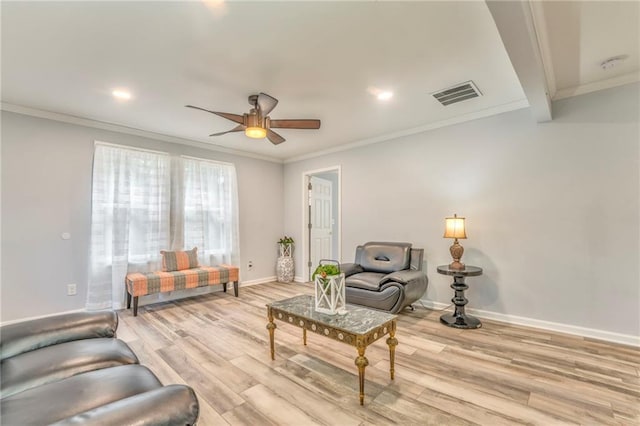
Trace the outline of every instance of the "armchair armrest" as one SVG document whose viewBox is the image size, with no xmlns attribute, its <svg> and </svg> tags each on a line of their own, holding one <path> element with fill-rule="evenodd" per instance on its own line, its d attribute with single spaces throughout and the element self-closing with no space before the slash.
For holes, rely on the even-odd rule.
<svg viewBox="0 0 640 426">
<path fill-rule="evenodd" d="M 113 311 L 99 311 L 97 312 L 82 312 L 59 315 L 7 325 L 0 328 L 0 359 L 5 359 L 26 352 L 53 345 L 70 341 L 93 338 L 115 337 L 118 321 L 117 314 Z"/>
<path fill-rule="evenodd" d="M 364 272 L 364 269 L 359 264 L 351 263 L 343 263 L 345 264 L 340 264 L 340 271 L 344 273 L 346 278 L 347 277 L 359 273 Z"/>
<path fill-rule="evenodd" d="M 195 425 L 199 414 L 199 405 L 195 393 L 190 387 L 183 385 L 169 385 L 120 400 L 84 412 L 55 423 L 56 426 L 69 425 L 162 425 Z"/>
<path fill-rule="evenodd" d="M 383 285 L 390 282 L 396 282 L 405 285 L 417 280 L 426 280 L 426 276 L 423 271 L 409 270 L 407 269 L 393 272 L 386 275 L 381 279 L 379 284 Z"/>
</svg>

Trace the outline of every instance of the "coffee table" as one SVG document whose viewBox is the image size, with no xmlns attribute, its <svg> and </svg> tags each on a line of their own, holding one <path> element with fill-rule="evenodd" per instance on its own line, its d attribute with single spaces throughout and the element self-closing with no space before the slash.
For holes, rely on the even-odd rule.
<svg viewBox="0 0 640 426">
<path fill-rule="evenodd" d="M 390 353 L 390 378 L 394 380 L 394 365 L 395 351 L 398 341 L 395 337 L 397 316 L 383 312 L 354 305 L 346 305 L 346 315 L 329 315 L 315 311 L 314 297 L 310 295 L 301 295 L 267 304 L 268 323 L 266 327 L 269 331 L 271 360 L 275 360 L 274 333 L 277 327 L 274 321 L 276 319 L 303 329 L 303 344 L 306 345 L 307 330 L 318 334 L 356 347 L 358 354 L 355 360 L 359 376 L 359 390 L 360 406 L 364 401 L 364 386 L 365 368 L 369 363 L 365 355 L 366 347 L 384 336 L 388 334 L 389 336 L 386 340 Z"/>
</svg>

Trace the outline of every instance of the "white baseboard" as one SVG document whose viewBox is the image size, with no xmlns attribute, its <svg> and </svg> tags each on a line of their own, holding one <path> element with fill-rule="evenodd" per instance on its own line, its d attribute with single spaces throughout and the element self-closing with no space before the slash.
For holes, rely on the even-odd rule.
<svg viewBox="0 0 640 426">
<path fill-rule="evenodd" d="M 300 276 L 295 276 L 294 278 L 294 282 L 301 283 L 305 283 L 309 281 Z"/>
<path fill-rule="evenodd" d="M 617 343 L 638 347 L 640 347 L 640 336 L 629 335 L 602 330 L 589 328 L 547 321 L 524 317 L 469 308 L 465 311 L 474 316 L 481 318 L 503 322 L 509 324 L 519 325 L 546 330 L 602 340 Z M 441 310 L 451 305 L 445 303 L 437 302 L 425 299 L 420 300 L 428 309 Z"/>
<path fill-rule="evenodd" d="M 2 322 L 0 324 L 2 326 L 23 322 L 38 319 L 56 316 L 59 315 L 74 313 L 83 312 L 87 310 L 83 308 L 84 309 L 79 309 L 67 311 L 59 312 L 48 314 L 24 318 Z"/>
<path fill-rule="evenodd" d="M 238 286 L 250 286 L 254 285 L 267 283 L 276 281 L 277 276 L 268 276 L 270 277 L 265 277 L 252 280 L 245 281 L 241 281 Z"/>
</svg>

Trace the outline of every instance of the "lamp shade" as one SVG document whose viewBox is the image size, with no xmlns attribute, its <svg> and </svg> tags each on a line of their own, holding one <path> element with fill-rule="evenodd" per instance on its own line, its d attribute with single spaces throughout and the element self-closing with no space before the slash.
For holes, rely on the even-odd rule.
<svg viewBox="0 0 640 426">
<path fill-rule="evenodd" d="M 265 138 L 267 133 L 266 129 L 261 127 L 247 127 L 245 131 L 245 135 L 251 138 L 256 138 L 258 139 Z"/>
<path fill-rule="evenodd" d="M 454 213 L 454 217 L 449 217 L 445 218 L 445 229 L 444 238 L 450 238 L 465 239 L 467 238 L 465 230 L 465 218 L 461 217 L 457 217 Z"/>
</svg>

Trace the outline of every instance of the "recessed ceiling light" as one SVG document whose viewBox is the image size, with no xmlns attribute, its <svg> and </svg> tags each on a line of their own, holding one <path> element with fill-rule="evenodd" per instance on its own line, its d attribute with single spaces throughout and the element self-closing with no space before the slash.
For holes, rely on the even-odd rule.
<svg viewBox="0 0 640 426">
<path fill-rule="evenodd" d="M 388 90 L 384 90 L 377 87 L 371 86 L 370 86 L 366 88 L 367 92 L 374 96 L 379 100 L 382 101 L 386 101 L 392 98 L 394 93 Z"/>
<path fill-rule="evenodd" d="M 393 93 L 389 91 L 383 91 L 377 94 L 377 99 L 383 101 L 385 101 L 390 99 L 393 97 Z"/>
<path fill-rule="evenodd" d="M 131 95 L 128 91 L 117 89 L 112 91 L 112 95 L 116 98 L 118 99 L 127 100 L 131 99 Z"/>
</svg>

